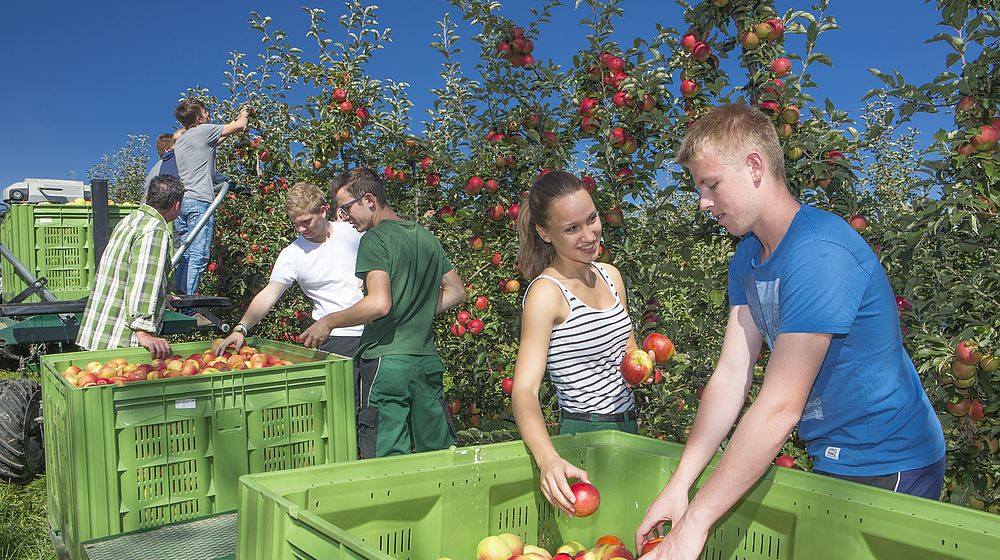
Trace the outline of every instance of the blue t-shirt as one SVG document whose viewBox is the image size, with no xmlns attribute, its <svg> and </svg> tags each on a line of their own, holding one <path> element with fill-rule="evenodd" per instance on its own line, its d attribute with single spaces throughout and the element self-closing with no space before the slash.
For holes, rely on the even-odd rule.
<svg viewBox="0 0 1000 560">
<path fill-rule="evenodd" d="M 830 346 L 809 395 L 799 423 L 799 436 L 805 441 L 816 470 L 851 476 L 875 476 L 925 467 L 945 456 L 944 435 L 912 362 L 903 346 L 894 295 L 882 266 L 866 242 L 843 219 L 835 215 L 803 204 L 777 247 L 765 262 L 759 262 L 761 243 L 751 232 L 740 242 L 730 264 L 728 289 L 731 306 L 748 305 L 755 324 L 772 349 L 780 333 L 832 333 Z"/>
</svg>

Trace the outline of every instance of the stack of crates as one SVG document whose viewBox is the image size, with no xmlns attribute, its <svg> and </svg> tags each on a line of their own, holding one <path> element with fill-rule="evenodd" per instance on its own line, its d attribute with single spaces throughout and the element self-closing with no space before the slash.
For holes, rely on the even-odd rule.
<svg viewBox="0 0 1000 560">
<path fill-rule="evenodd" d="M 238 560 L 299 559 L 432 560 L 436 558 L 474 559 L 478 542 L 486 536 L 512 532 L 524 541 L 551 551 L 571 540 L 591 548 L 601 535 L 616 535 L 632 549 L 634 532 L 646 510 L 677 467 L 682 446 L 614 431 L 554 437 L 552 442 L 563 458 L 585 469 L 601 494 L 600 508 L 587 518 L 569 518 L 549 505 L 539 491 L 539 473 L 522 441 L 316 467 L 279 474 L 253 474 L 241 478 L 237 544 Z M 774 467 L 712 528 L 701 558 L 712 560 L 927 560 L 996 558 L 1000 547 L 1000 516 L 804 472 Z M 695 486 L 700 487 L 719 461 L 717 455 Z"/>
<path fill-rule="evenodd" d="M 91 206 L 82 204 L 42 204 L 12 204 L 6 217 L 0 225 L 0 240 L 12 253 L 36 278 L 45 277 L 48 281 L 47 288 L 61 300 L 73 300 L 89 296 L 96 273 L 93 246 L 93 215 Z M 26 288 L 26 284 L 15 273 L 12 265 L 6 259 L 2 259 L 3 300 L 8 301 Z M 111 229 L 138 206 L 135 205 L 108 206 L 109 228 Z M 25 301 L 35 302 L 41 301 L 36 294 Z"/>
<path fill-rule="evenodd" d="M 238 480 L 241 475 L 355 460 L 357 456 L 352 362 L 348 359 L 285 343 L 250 338 L 246 343 L 262 352 L 295 362 L 289 365 L 81 388 L 71 385 L 62 374 L 70 365 L 83 368 L 90 362 L 105 363 L 121 356 L 131 363 L 149 362 L 149 352 L 142 348 L 45 355 L 41 363 L 48 498 L 48 519 L 57 545 L 64 544 L 72 558 L 80 558 L 80 544 L 93 539 L 190 520 L 234 510 L 238 502 Z M 173 351 L 181 356 L 208 351 L 209 342 L 174 344 Z"/>
</svg>

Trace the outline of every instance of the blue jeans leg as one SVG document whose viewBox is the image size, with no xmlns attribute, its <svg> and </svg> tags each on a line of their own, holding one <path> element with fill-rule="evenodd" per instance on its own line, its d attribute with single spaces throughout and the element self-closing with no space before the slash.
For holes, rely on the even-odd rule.
<svg viewBox="0 0 1000 560">
<path fill-rule="evenodd" d="M 209 261 L 210 251 L 214 230 L 214 216 L 211 216 L 204 227 L 190 245 L 181 259 L 175 272 L 177 280 L 178 289 L 184 294 L 192 294 L 196 292 L 202 274 L 206 268 Z M 179 243 L 183 243 L 187 235 L 207 211 L 210 203 L 197 200 L 183 200 L 180 215 L 175 222 L 175 230 L 180 238 Z"/>
</svg>

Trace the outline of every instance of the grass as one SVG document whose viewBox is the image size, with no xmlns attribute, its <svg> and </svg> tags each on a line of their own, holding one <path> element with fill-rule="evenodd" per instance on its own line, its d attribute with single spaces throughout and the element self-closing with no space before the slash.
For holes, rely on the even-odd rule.
<svg viewBox="0 0 1000 560">
<path fill-rule="evenodd" d="M 28 485 L 22 486 L 0 483 L 0 558 L 15 560 L 51 560 L 57 558 L 54 547 L 49 537 L 46 513 L 46 479 L 44 475 L 40 475 Z M 0 378 L 21 377 L 18 373 L 7 370 L 0 370 Z M 34 377 L 34 373 L 28 372 L 25 376 Z"/>
<path fill-rule="evenodd" d="M 51 560 L 57 557 L 48 533 L 46 514 L 46 480 L 43 474 L 26 486 L 20 486 L 0 483 L 0 558 L 15 560 Z"/>
</svg>

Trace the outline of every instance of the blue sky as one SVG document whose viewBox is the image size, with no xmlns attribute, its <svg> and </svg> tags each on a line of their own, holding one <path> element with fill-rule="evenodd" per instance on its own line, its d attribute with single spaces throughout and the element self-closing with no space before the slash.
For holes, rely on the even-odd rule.
<svg viewBox="0 0 1000 560">
<path fill-rule="evenodd" d="M 176 126 L 171 113 L 181 93 L 190 86 L 205 85 L 221 96 L 223 74 L 230 51 L 257 52 L 260 37 L 246 23 L 251 9 L 272 16 L 276 27 L 289 32 L 293 44 L 305 45 L 308 18 L 298 2 L 241 2 L 225 0 L 186 5 L 180 10 L 144 2 L 105 1 L 84 3 L 61 0 L 48 2 L 16 2 L 6 6 L 0 22 L 0 41 L 6 54 L 5 84 L 0 93 L 5 132 L 0 139 L 0 188 L 26 177 L 81 178 L 102 156 L 122 146 L 131 132 L 155 136 Z M 833 1 L 830 10 L 842 28 L 822 35 L 819 50 L 833 57 L 834 67 L 813 73 L 822 89 L 811 92 L 819 99 L 827 97 L 857 117 L 863 93 L 881 83 L 867 72 L 868 67 L 899 71 L 912 83 L 924 83 L 943 70 L 945 47 L 940 43 L 924 44 L 937 31 L 938 13 L 920 0 Z M 377 2 L 381 26 L 393 28 L 394 43 L 378 53 L 368 70 L 372 76 L 410 82 L 417 120 L 431 103 L 430 88 L 436 87 L 440 61 L 429 45 L 437 28 L 435 23 L 447 11 L 459 22 L 458 10 L 441 0 L 388 0 Z M 536 55 L 569 65 L 572 54 L 585 45 L 584 33 L 577 23 L 589 13 L 567 0 L 536 42 Z M 616 27 L 616 39 L 629 42 L 636 36 L 653 37 L 656 23 L 684 30 L 680 7 L 670 1 L 624 0 L 625 17 Z M 503 15 L 527 21 L 528 8 L 542 3 L 519 0 L 504 3 Z M 950 117 L 941 115 L 918 121 L 925 144 L 936 129 L 949 126 Z M 344 8 L 342 2 L 318 2 L 307 5 L 326 9 L 331 31 Z M 808 9 L 813 3 L 780 1 L 779 11 L 794 6 Z M 474 30 L 463 24 L 459 33 L 467 38 Z M 462 44 L 472 54 L 478 48 L 469 40 Z"/>
</svg>

